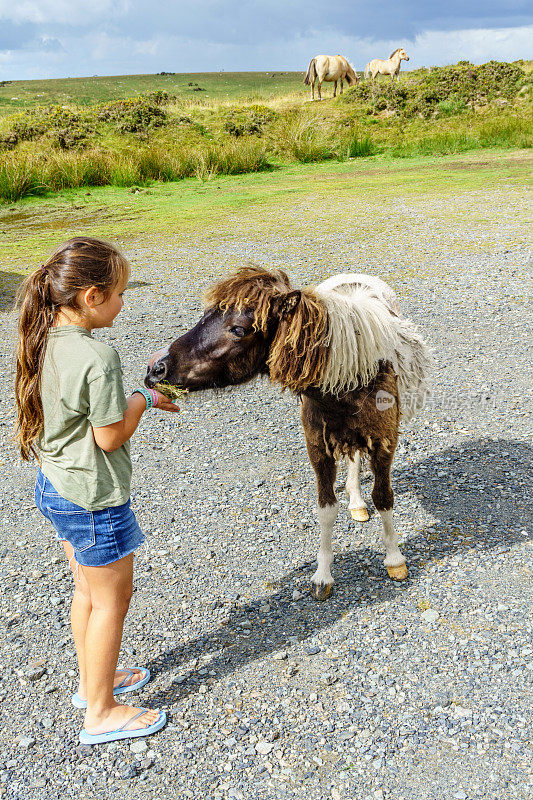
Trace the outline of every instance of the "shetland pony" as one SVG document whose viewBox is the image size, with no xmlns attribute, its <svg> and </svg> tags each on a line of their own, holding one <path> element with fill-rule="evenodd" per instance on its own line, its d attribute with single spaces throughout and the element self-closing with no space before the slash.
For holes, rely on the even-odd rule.
<svg viewBox="0 0 533 800">
<path fill-rule="evenodd" d="M 332 589 L 332 531 L 339 507 L 334 490 L 337 460 L 347 458 L 349 506 L 353 519 L 364 521 L 369 516 L 361 493 L 359 473 L 361 453 L 367 455 L 374 478 L 372 498 L 382 520 L 386 570 L 393 581 L 407 578 L 406 560 L 400 550 L 392 519 L 393 499 L 390 472 L 399 433 L 400 419 L 410 419 L 423 402 L 426 393 L 431 355 L 413 323 L 401 315 L 392 288 L 377 277 L 356 274 L 336 275 L 317 286 L 293 290 L 285 272 L 247 266 L 207 290 L 205 313 L 193 328 L 151 358 L 145 382 L 150 387 L 162 380 L 191 391 L 238 385 L 260 374 L 301 397 L 301 414 L 308 454 L 317 478 L 320 537 L 317 569 L 311 580 L 313 597 L 326 600 Z"/>
<path fill-rule="evenodd" d="M 377 74 L 390 75 L 392 83 L 394 77 L 398 78 L 402 60 L 408 61 L 410 60 L 403 48 L 399 48 L 391 54 L 387 60 L 375 59 L 371 60 L 365 67 L 364 75 L 365 79 L 371 74 L 373 81 Z"/>
<path fill-rule="evenodd" d="M 334 88 L 333 97 L 336 97 L 337 83 L 340 80 L 340 93 L 343 94 L 343 81 L 346 79 L 349 86 L 358 82 L 358 77 L 346 58 L 340 55 L 332 56 L 322 55 L 318 55 L 311 60 L 304 81 L 305 85 L 311 85 L 312 100 L 314 100 L 314 95 L 315 81 L 318 80 L 318 99 L 321 100 L 321 86 L 324 81 L 329 82 L 334 82 Z"/>
</svg>

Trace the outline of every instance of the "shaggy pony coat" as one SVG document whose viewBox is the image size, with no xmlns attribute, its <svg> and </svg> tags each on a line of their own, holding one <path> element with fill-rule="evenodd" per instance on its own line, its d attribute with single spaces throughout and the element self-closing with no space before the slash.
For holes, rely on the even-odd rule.
<svg viewBox="0 0 533 800">
<path fill-rule="evenodd" d="M 414 324 L 400 314 L 395 294 L 387 284 L 375 277 L 355 274 L 334 276 L 315 287 L 292 291 L 288 276 L 281 269 L 269 271 L 251 265 L 211 287 L 206 294 L 206 302 L 209 307 L 245 309 L 255 309 L 254 327 L 268 336 L 269 324 L 274 313 L 281 317 L 271 342 L 267 364 L 271 380 L 299 395 L 312 387 L 337 398 L 367 385 L 375 378 L 384 362 L 391 363 L 397 378 L 403 420 L 408 420 L 423 403 L 427 392 L 427 377 L 432 359 L 430 351 L 421 338 Z"/>
</svg>

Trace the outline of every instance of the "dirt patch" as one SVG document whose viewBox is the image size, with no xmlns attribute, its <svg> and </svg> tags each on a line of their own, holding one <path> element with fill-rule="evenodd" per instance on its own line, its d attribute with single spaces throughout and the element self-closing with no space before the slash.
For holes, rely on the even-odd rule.
<svg viewBox="0 0 533 800">
<path fill-rule="evenodd" d="M 71 227 L 102 222 L 130 220 L 134 218 L 135 214 L 126 216 L 110 212 L 108 208 L 102 207 L 94 209 L 81 206 L 75 206 L 67 209 L 50 206 L 45 206 L 37 210 L 10 210 L 0 213 L 0 225 L 8 229 L 15 228 L 19 231 L 22 227 L 31 231 L 39 231 L 62 230 Z"/>
</svg>

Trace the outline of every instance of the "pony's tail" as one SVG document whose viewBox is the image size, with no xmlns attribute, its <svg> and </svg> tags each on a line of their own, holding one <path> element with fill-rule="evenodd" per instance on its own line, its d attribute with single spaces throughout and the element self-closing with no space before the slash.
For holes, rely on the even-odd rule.
<svg viewBox="0 0 533 800">
<path fill-rule="evenodd" d="M 39 268 L 26 279 L 19 295 L 20 312 L 18 326 L 19 337 L 16 358 L 15 392 L 16 410 L 15 437 L 19 445 L 22 458 L 27 461 L 35 454 L 34 443 L 43 427 L 44 419 L 40 388 L 41 376 L 48 331 L 53 324 L 55 311 L 51 295 L 50 279 L 44 268 Z"/>
<path fill-rule="evenodd" d="M 369 77 L 370 73 L 370 62 L 368 62 L 366 66 L 364 72 L 364 76 L 366 80 Z"/>
<path fill-rule="evenodd" d="M 311 85 L 312 81 L 316 79 L 317 75 L 316 68 L 316 58 L 313 58 L 310 62 L 306 76 L 304 80 L 304 85 Z"/>
</svg>

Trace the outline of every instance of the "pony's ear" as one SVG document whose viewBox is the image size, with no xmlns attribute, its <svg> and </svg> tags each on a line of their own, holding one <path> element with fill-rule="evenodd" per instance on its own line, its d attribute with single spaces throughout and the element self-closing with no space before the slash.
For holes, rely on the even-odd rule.
<svg viewBox="0 0 533 800">
<path fill-rule="evenodd" d="M 301 290 L 295 290 L 287 293 L 276 295 L 272 300 L 270 308 L 270 312 L 271 316 L 276 317 L 281 320 L 289 317 L 295 310 L 301 299 Z"/>
</svg>

